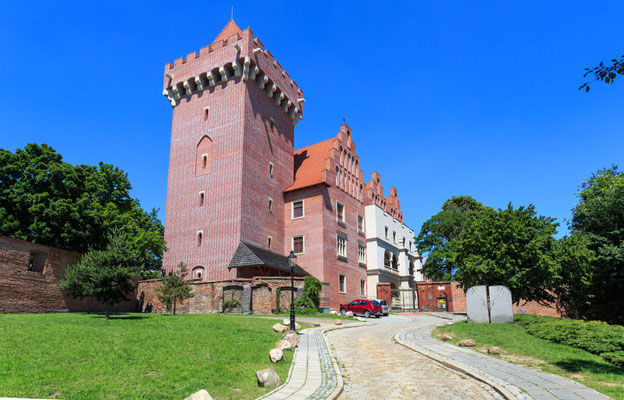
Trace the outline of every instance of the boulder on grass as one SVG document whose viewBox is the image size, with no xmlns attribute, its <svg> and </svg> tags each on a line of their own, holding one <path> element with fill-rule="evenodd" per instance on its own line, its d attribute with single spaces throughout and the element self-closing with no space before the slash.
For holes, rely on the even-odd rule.
<svg viewBox="0 0 624 400">
<path fill-rule="evenodd" d="M 341 325 L 342 323 L 340 320 L 336 319 L 335 321 L 335 325 Z"/>
<path fill-rule="evenodd" d="M 290 326 L 290 319 L 288 318 L 284 318 L 282 322 L 284 325 L 289 326 Z"/>
<path fill-rule="evenodd" d="M 349 317 L 353 317 L 354 315 L 352 311 L 347 311 L 345 314 L 345 316 Z"/>
<path fill-rule="evenodd" d="M 282 383 L 280 378 L 276 371 L 272 369 L 266 369 L 264 370 L 256 371 L 256 375 L 258 382 L 258 386 L 263 387 L 279 387 Z"/>
<path fill-rule="evenodd" d="M 281 351 L 286 350 L 292 349 L 292 346 L 290 342 L 282 339 L 276 343 L 276 349 L 283 350 Z"/>
<path fill-rule="evenodd" d="M 446 335 L 442 335 L 441 339 L 444 341 L 447 341 L 452 339 L 452 337 L 448 335 L 444 334 Z"/>
<path fill-rule="evenodd" d="M 333 310 L 328 313 L 331 315 L 336 315 L 338 314 L 337 311 Z"/>
<path fill-rule="evenodd" d="M 295 321 L 295 328 L 296 330 L 300 330 L 301 328 L 301 326 L 297 323 Z"/>
<path fill-rule="evenodd" d="M 283 361 L 283 351 L 279 349 L 276 348 L 269 351 L 270 360 L 272 363 L 276 363 L 282 361 Z"/>
<path fill-rule="evenodd" d="M 487 349 L 488 354 L 497 355 L 499 355 L 501 352 L 500 348 L 497 346 L 492 347 Z"/>
<path fill-rule="evenodd" d="M 213 400 L 212 398 L 206 390 L 203 389 L 185 398 L 185 400 Z"/>
<path fill-rule="evenodd" d="M 272 327 L 275 332 L 283 332 L 289 329 L 288 328 L 288 327 L 278 323 L 277 323 L 272 326 L 274 327 Z"/>
<path fill-rule="evenodd" d="M 289 341 L 292 347 L 296 347 L 298 344 L 299 339 L 299 335 L 295 332 L 293 331 L 289 331 L 282 336 L 282 339 Z"/>
<path fill-rule="evenodd" d="M 476 341 L 473 339 L 465 339 L 460 341 L 456 344 L 461 347 L 473 347 L 476 345 Z"/>
</svg>

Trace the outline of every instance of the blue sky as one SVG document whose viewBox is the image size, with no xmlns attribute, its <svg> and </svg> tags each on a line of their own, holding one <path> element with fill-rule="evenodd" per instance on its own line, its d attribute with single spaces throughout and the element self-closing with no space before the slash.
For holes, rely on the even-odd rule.
<svg viewBox="0 0 624 400">
<path fill-rule="evenodd" d="M 534 204 L 540 214 L 555 217 L 564 225 L 576 200 L 575 190 L 592 172 L 615 163 L 624 167 L 624 76 L 613 85 L 595 84 L 589 94 L 577 92 L 585 68 L 624 54 L 621 22 L 624 18 L 624 2 L 542 1 L 326 2 L 229 2 L 86 1 L 6 2 L 0 19 L 0 74 L 2 78 L 0 148 L 14 150 L 31 142 L 48 143 L 72 163 L 94 164 L 101 161 L 117 165 L 128 172 L 136 196 L 145 208 L 157 207 L 164 218 L 172 109 L 161 93 L 164 64 L 209 44 L 229 20 L 231 5 L 240 28 L 250 27 L 305 92 L 305 118 L 296 127 L 296 148 L 334 137 L 344 116 L 351 127 L 366 181 L 376 169 L 386 190 L 396 185 L 407 224 L 417 230 L 452 195 L 469 195 L 492 207 Z"/>
</svg>

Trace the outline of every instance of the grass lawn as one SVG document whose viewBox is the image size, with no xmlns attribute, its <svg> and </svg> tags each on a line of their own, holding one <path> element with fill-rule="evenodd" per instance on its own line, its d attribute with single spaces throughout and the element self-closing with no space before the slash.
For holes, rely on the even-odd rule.
<svg viewBox="0 0 624 400">
<path fill-rule="evenodd" d="M 353 317 L 344 316 L 340 314 L 334 315 L 327 313 L 323 313 L 320 312 L 312 314 L 296 314 L 296 318 L 302 318 L 306 317 L 311 318 L 321 318 L 334 319 L 357 320 Z M 272 317 L 289 318 L 291 313 L 287 312 L 288 313 L 282 313 L 262 315 L 263 316 Z M 254 316 L 260 316 L 259 314 Z"/>
<path fill-rule="evenodd" d="M 542 371 L 563 376 L 577 381 L 615 399 L 624 399 L 624 368 L 611 365 L 598 356 L 583 350 L 541 339 L 527 333 L 524 328 L 517 324 L 469 324 L 464 322 L 447 325 L 437 328 L 432 334 L 438 339 L 444 334 L 448 334 L 454 338 L 448 342 L 455 343 L 460 340 L 470 338 L 475 339 L 477 343 L 476 350 L 487 353 L 487 346 L 499 346 L 501 350 L 501 358 L 508 361 L 524 365 Z"/>
<path fill-rule="evenodd" d="M 257 387 L 255 371 L 273 367 L 285 381 L 292 359 L 292 351 L 285 351 L 285 361 L 274 365 L 269 361 L 268 352 L 282 336 L 271 329 L 275 321 L 258 318 L 242 318 L 211 314 L 172 315 L 162 314 L 131 314 L 113 315 L 108 322 L 103 315 L 71 314 L 0 314 L 0 397 L 24 397 L 76 399 L 181 399 L 201 389 L 206 389 L 214 399 L 245 399 L 254 398 L 270 390 Z"/>
</svg>

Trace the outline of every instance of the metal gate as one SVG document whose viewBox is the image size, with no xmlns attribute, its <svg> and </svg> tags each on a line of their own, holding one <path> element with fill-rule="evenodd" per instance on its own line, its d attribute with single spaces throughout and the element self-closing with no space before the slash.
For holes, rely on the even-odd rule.
<svg viewBox="0 0 624 400">
<path fill-rule="evenodd" d="M 330 293 L 330 284 L 328 283 L 323 282 L 322 285 L 319 301 L 319 310 L 320 312 L 329 313 L 330 309 L 330 302 L 331 298 Z"/>
<path fill-rule="evenodd" d="M 391 289 L 391 308 L 393 311 L 406 312 L 414 312 L 418 311 L 418 297 L 416 289 Z"/>
</svg>

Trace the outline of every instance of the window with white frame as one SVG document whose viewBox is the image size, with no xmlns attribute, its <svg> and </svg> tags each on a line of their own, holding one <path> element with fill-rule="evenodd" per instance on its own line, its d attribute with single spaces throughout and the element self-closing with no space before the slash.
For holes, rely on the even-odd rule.
<svg viewBox="0 0 624 400">
<path fill-rule="evenodd" d="M 274 178 L 274 164 L 271 162 L 269 162 L 268 168 L 269 176 L 270 178 Z"/>
<path fill-rule="evenodd" d="M 389 239 L 389 229 L 386 225 L 385 230 L 385 238 L 388 239 Z"/>
<path fill-rule="evenodd" d="M 343 274 L 339 274 L 339 292 L 342 293 L 346 293 L 346 276 Z"/>
<path fill-rule="evenodd" d="M 303 199 L 298 201 L 294 201 L 290 204 L 292 204 L 292 219 L 295 219 L 304 217 L 304 203 Z"/>
<path fill-rule="evenodd" d="M 271 250 L 272 242 L 272 236 L 269 235 L 267 241 L 267 247 L 270 251 Z"/>
<path fill-rule="evenodd" d="M 347 258 L 347 236 L 345 233 L 341 232 L 337 232 L 337 256 L 345 258 Z"/>
<path fill-rule="evenodd" d="M 364 280 L 360 280 L 360 292 L 361 296 L 365 297 L 366 295 L 366 281 Z"/>
<path fill-rule="evenodd" d="M 362 241 L 358 241 L 358 262 L 361 264 L 366 264 L 366 245 Z"/>
<path fill-rule="evenodd" d="M 337 202 L 336 205 L 336 218 L 338 222 L 345 223 L 345 208 L 343 203 Z"/>
<path fill-rule="evenodd" d="M 203 237 L 203 231 L 197 231 L 196 235 L 197 237 L 197 246 L 201 246 Z"/>
<path fill-rule="evenodd" d="M 304 236 L 302 235 L 297 235 L 299 236 L 294 236 L 292 239 L 292 248 L 295 254 L 303 254 L 304 252 Z"/>
<path fill-rule="evenodd" d="M 358 214 L 358 232 L 364 233 L 364 218 L 362 215 Z"/>
</svg>

